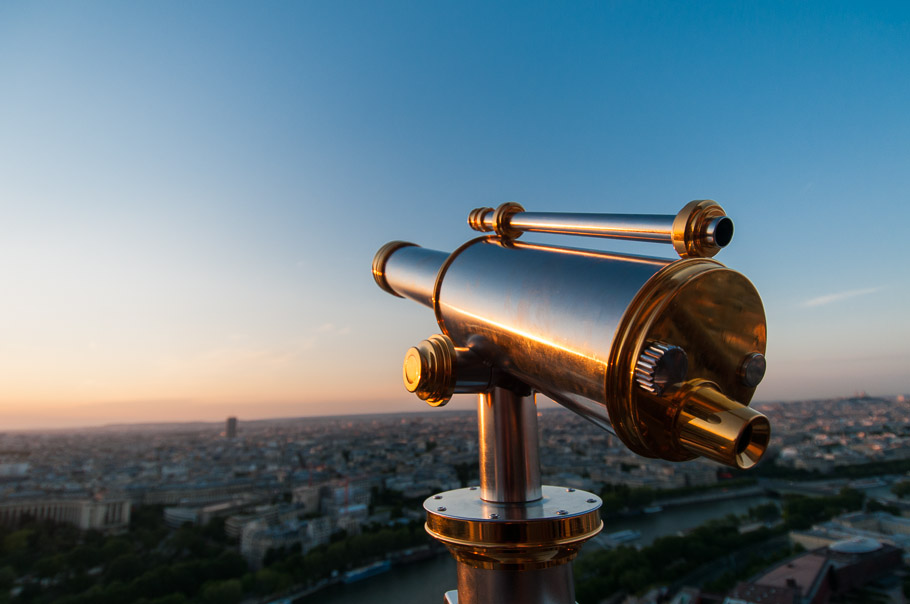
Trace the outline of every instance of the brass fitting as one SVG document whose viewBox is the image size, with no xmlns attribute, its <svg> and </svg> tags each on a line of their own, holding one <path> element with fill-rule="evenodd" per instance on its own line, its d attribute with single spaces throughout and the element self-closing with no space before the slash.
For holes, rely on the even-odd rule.
<svg viewBox="0 0 910 604">
<path fill-rule="evenodd" d="M 503 239 L 510 240 L 519 238 L 524 231 L 511 227 L 509 222 L 510 218 L 519 213 L 526 212 L 522 205 L 514 202 L 507 202 L 502 204 L 495 209 L 487 207 L 476 208 L 470 212 L 468 219 L 469 226 L 474 230 L 482 232 L 494 232 Z"/>
<path fill-rule="evenodd" d="M 476 393 L 488 391 L 493 385 L 493 369 L 484 363 L 469 349 L 456 347 L 448 336 L 435 334 L 407 351 L 403 364 L 403 378 L 406 389 L 434 407 L 444 406 L 455 393 Z"/>
<path fill-rule="evenodd" d="M 372 273 L 375 281 L 379 287 L 388 293 L 399 298 L 403 297 L 392 289 L 387 280 L 385 274 L 385 267 L 389 257 L 396 251 L 402 248 L 411 246 L 416 247 L 416 244 L 403 241 L 392 241 L 382 246 L 374 256 L 372 264 Z"/>
<path fill-rule="evenodd" d="M 516 239 L 521 236 L 522 231 L 511 227 L 508 220 L 514 215 L 525 211 L 523 207 L 519 204 L 514 202 L 506 202 L 497 207 L 493 214 L 493 229 L 502 239 Z"/>
<path fill-rule="evenodd" d="M 486 218 L 494 212 L 493 207 L 480 207 L 471 211 L 468 218 L 468 224 L 473 230 L 481 232 L 493 232 L 492 222 Z"/>
<path fill-rule="evenodd" d="M 712 257 L 731 241 L 733 234 L 733 221 L 729 219 L 721 206 L 712 200 L 695 200 L 686 205 L 676 216 L 672 226 L 671 241 L 675 249 L 681 258 Z"/>
<path fill-rule="evenodd" d="M 764 415 L 748 407 L 731 400 L 718 390 L 716 385 L 705 380 L 691 380 L 677 390 L 674 396 L 679 402 L 679 412 L 676 422 L 678 443 L 690 451 L 720 463 L 742 469 L 748 469 L 758 462 L 767 448 L 770 438 L 770 423 Z"/>
<path fill-rule="evenodd" d="M 539 501 L 520 504 L 491 503 L 482 500 L 476 487 L 444 492 L 429 498 L 423 503 L 427 513 L 426 532 L 446 545 L 457 561 L 472 567 L 493 570 L 526 571 L 550 568 L 567 563 L 575 558 L 584 542 L 598 534 L 603 526 L 598 510 L 602 504 L 600 498 L 588 492 L 544 485 L 542 489 L 543 496 Z"/>
<path fill-rule="evenodd" d="M 612 371 L 607 373 L 607 404 L 613 428 L 629 449 L 641 455 L 682 462 L 700 455 L 736 468 L 754 467 L 769 446 L 770 424 L 764 416 L 748 407 L 764 368 L 766 326 L 761 300 L 749 280 L 710 259 L 692 258 L 672 263 L 655 275 L 640 291 L 626 311 L 611 350 Z M 685 351 L 687 363 L 668 362 L 674 349 Z"/>
</svg>

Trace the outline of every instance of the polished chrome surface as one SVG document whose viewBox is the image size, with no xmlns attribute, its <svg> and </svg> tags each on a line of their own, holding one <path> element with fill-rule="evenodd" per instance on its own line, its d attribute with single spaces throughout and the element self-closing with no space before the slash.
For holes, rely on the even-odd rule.
<svg viewBox="0 0 910 604">
<path fill-rule="evenodd" d="M 513 571 L 518 570 L 528 571 L 564 565 L 575 558 L 583 543 L 601 531 L 603 525 L 598 511 L 602 503 L 599 497 L 584 491 L 543 485 L 541 498 L 534 502 L 516 503 L 492 503 L 480 499 L 478 486 L 440 493 L 425 500 L 424 507 L 427 513 L 426 531 L 447 546 L 459 564 L 491 570 Z"/>
<path fill-rule="evenodd" d="M 648 345 L 641 354 L 636 365 L 635 378 L 639 386 L 653 394 L 662 394 L 664 390 L 684 380 L 688 371 L 688 359 L 684 350 L 677 346 L 656 342 Z"/>
<path fill-rule="evenodd" d="M 603 502 L 595 495 L 584 491 L 544 485 L 541 499 L 535 502 L 518 504 L 495 504 L 479 499 L 477 487 L 445 492 L 428 498 L 424 503 L 427 514 L 426 532 L 447 546 L 458 563 L 458 591 L 446 593 L 447 601 L 474 604 L 497 602 L 520 602 L 530 604 L 569 604 L 575 600 L 571 561 L 576 557 L 582 545 L 601 530 L 603 526 L 598 510 Z"/>
<path fill-rule="evenodd" d="M 681 257 L 711 257 L 733 240 L 733 223 L 718 204 L 710 200 L 696 200 L 687 204 L 677 215 L 612 214 L 527 212 L 518 204 L 509 202 L 496 208 L 482 207 L 471 211 L 467 222 L 472 229 L 482 232 L 495 232 L 505 239 L 516 239 L 524 232 L 535 232 L 607 238 L 672 244 Z"/>
<path fill-rule="evenodd" d="M 458 345 L 469 347 L 491 363 L 558 401 L 579 396 L 599 402 L 599 406 L 583 410 L 597 415 L 600 422 L 609 423 L 605 406 L 605 374 L 614 334 L 626 309 L 642 286 L 669 261 L 600 254 L 577 250 L 567 253 L 561 249 L 515 242 L 506 247 L 493 237 L 463 248 L 449 263 L 438 288 L 437 319 L 443 331 Z"/>
<path fill-rule="evenodd" d="M 478 414 L 481 499 L 488 502 L 511 503 L 534 501 L 541 499 L 540 470 L 538 440 L 537 407 L 533 395 L 521 396 L 506 388 L 496 387 L 490 392 L 478 394 Z"/>
<path fill-rule="evenodd" d="M 456 347 L 449 337 L 442 335 L 434 335 L 407 351 L 403 364 L 402 372 L 406 389 L 434 407 L 445 405 L 455 393 L 477 393 L 489 391 L 493 385 L 493 369 L 469 349 Z"/>
<path fill-rule="evenodd" d="M 383 289 L 400 297 L 405 297 L 432 308 L 433 287 L 439 270 L 448 257 L 447 253 L 420 247 L 402 242 L 391 242 L 397 244 L 404 244 L 389 251 L 383 246 L 374 258 L 373 269 L 374 277 Z"/>
<path fill-rule="evenodd" d="M 584 517 L 600 508 L 602 501 L 597 495 L 581 490 L 542 484 L 540 497 L 534 501 L 521 503 L 507 503 L 487 501 L 481 498 L 481 489 L 477 486 L 458 489 L 437 494 L 427 498 L 423 505 L 428 514 L 434 517 L 433 526 L 442 526 L 438 523 L 467 521 L 483 523 L 476 526 L 464 526 L 454 531 L 445 531 L 446 535 L 454 538 L 492 544 L 509 540 L 503 535 L 514 534 L 518 522 L 529 521 L 540 522 L 529 529 L 534 541 L 542 541 L 552 538 L 560 540 L 586 533 L 600 525 L 597 521 L 578 532 L 578 528 L 571 524 L 571 520 Z M 548 528 L 545 521 L 559 519 L 560 525 Z M 563 510 L 567 514 L 557 514 Z M 440 511 L 441 505 L 445 510 Z"/>
<path fill-rule="evenodd" d="M 521 231 L 576 235 L 652 242 L 671 243 L 672 225 L 676 215 L 599 214 L 589 213 L 556 213 L 524 212 L 511 217 L 510 226 Z"/>
<path fill-rule="evenodd" d="M 490 570 L 462 564 L 457 565 L 457 604 L 519 603 L 526 604 L 575 604 L 575 596 L 573 572 L 571 562 L 554 567 L 530 570 Z"/>
<path fill-rule="evenodd" d="M 496 573 L 504 573 L 503 578 L 514 572 L 533 572 L 568 565 L 577 555 L 584 543 L 602 530 L 603 524 L 598 511 L 602 503 L 599 497 L 584 491 L 543 485 L 541 499 L 535 502 L 509 504 L 485 502 L 479 498 L 479 487 L 474 487 L 445 492 L 430 497 L 423 503 L 427 514 L 426 531 L 433 537 L 446 545 L 457 561 L 460 574 L 463 567 L 491 571 L 486 581 L 493 581 Z M 459 583 L 459 596 L 463 598 L 468 593 L 483 595 L 470 588 L 462 593 L 463 584 Z M 539 601 L 534 598 L 522 601 L 534 603 Z M 482 602 L 499 601 L 495 599 L 481 599 Z M 495 588 L 487 582 L 485 590 Z"/>
</svg>

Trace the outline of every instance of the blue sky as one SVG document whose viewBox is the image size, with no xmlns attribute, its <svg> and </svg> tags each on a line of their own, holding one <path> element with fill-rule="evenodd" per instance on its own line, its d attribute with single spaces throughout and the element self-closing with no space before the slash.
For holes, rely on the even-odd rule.
<svg viewBox="0 0 910 604">
<path fill-rule="evenodd" d="M 736 222 L 736 237 L 717 259 L 749 276 L 762 294 L 768 317 L 768 375 L 755 397 L 764 400 L 910 392 L 910 323 L 906 320 L 910 164 L 910 9 L 904 3 L 523 3 L 221 2 L 14 2 L 0 4 L 0 421 L 10 427 L 169 419 L 214 419 L 423 409 L 399 384 L 403 351 L 438 329 L 427 310 L 379 291 L 368 272 L 374 250 L 392 238 L 449 251 L 472 235 L 464 221 L 471 208 L 514 200 L 535 211 L 674 213 L 691 199 L 715 198 Z M 669 248 L 641 246 L 631 251 L 669 255 Z M 580 240 L 572 244 L 618 249 L 616 245 Z"/>
</svg>

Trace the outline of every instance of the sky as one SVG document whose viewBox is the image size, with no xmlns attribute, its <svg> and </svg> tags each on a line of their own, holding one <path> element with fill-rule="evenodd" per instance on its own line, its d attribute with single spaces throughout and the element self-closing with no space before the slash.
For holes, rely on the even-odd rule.
<svg viewBox="0 0 910 604">
<path fill-rule="evenodd" d="M 768 320 L 768 371 L 756 401 L 910 393 L 910 323 L 907 319 L 910 185 L 910 4 L 898 2 L 286 2 L 11 2 L 0 3 L 0 430 L 148 421 L 212 420 L 431 410 L 402 388 L 400 367 L 405 350 L 438 330 L 430 310 L 380 291 L 369 273 L 374 252 L 387 241 L 401 239 L 448 252 L 473 236 L 465 222 L 470 209 L 516 200 L 530 211 L 674 214 L 691 199 L 717 199 L 736 223 L 735 239 L 716 259 L 749 277 L 762 295 Z M 569 238 L 564 244 L 672 257 L 669 246 L 629 245 Z M 450 407 L 471 409 L 473 397 L 459 395 Z"/>
</svg>

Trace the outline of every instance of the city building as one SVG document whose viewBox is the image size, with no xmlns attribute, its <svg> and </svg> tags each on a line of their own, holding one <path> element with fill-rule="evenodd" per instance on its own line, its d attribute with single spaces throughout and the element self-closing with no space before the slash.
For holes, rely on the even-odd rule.
<svg viewBox="0 0 910 604">
<path fill-rule="evenodd" d="M 237 437 L 237 417 L 228 417 L 226 423 L 226 427 L 225 434 L 226 438 L 232 439 Z"/>
<path fill-rule="evenodd" d="M 262 562 L 269 549 L 290 548 L 300 551 L 306 534 L 304 524 L 295 521 L 279 524 L 270 524 L 263 520 L 257 520 L 247 524 L 243 529 L 240 542 L 241 555 L 245 558 L 252 568 L 258 569 L 262 566 Z"/>
<path fill-rule="evenodd" d="M 28 451 L 0 451 L 0 482 L 10 482 L 27 480 L 30 466 L 28 459 L 29 455 Z"/>
<path fill-rule="evenodd" d="M 840 516 L 829 521 L 815 525 L 810 530 L 790 532 L 790 537 L 792 541 L 810 549 L 831 545 L 837 542 L 850 539 L 872 539 L 901 549 L 906 555 L 910 556 L 910 519 L 894 516 L 885 512 L 855 512 Z"/>
<path fill-rule="evenodd" d="M 873 581 L 899 568 L 902 563 L 901 549 L 866 538 L 854 538 L 798 555 L 766 570 L 749 581 L 737 585 L 724 600 L 724 604 L 826 604 L 835 596 L 839 596 Z"/>
<path fill-rule="evenodd" d="M 83 530 L 97 530 L 105 532 L 124 532 L 129 526 L 131 503 L 127 500 L 61 499 L 27 499 L 14 501 L 0 502 L 0 523 L 7 525 L 17 525 L 25 516 L 38 520 L 72 524 Z"/>
</svg>

